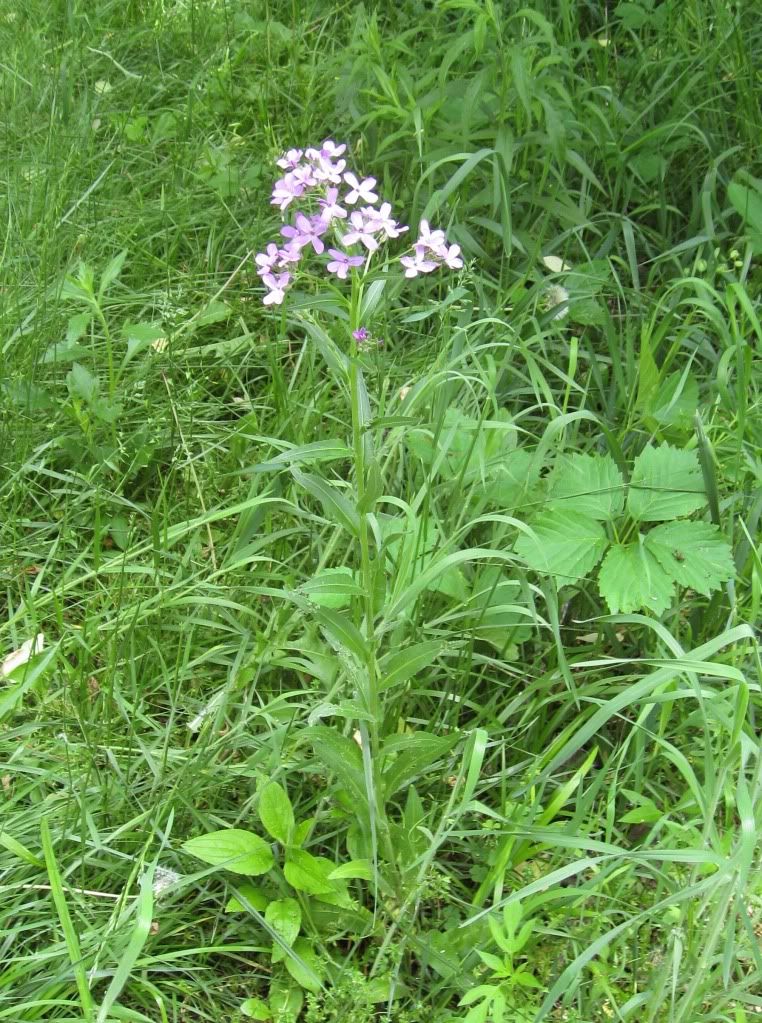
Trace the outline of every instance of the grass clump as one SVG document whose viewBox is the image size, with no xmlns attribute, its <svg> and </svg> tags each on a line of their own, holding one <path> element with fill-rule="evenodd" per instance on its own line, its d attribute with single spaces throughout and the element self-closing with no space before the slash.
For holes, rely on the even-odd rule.
<svg viewBox="0 0 762 1023">
<path fill-rule="evenodd" d="M 762 801 L 759 738 L 760 341 L 761 245 L 759 24 L 750 5 L 698 0 L 595 5 L 452 2 L 349 5 L 151 0 L 1 11 L 5 233 L 0 271 L 0 566 L 1 947 L 0 1020 L 257 1020 L 314 1022 L 501 1023 L 530 1020 L 747 1021 L 761 1009 L 759 937 L 762 901 L 756 834 Z M 348 165 L 372 176 L 410 231 L 343 282 L 320 271 L 291 283 L 282 304 L 266 307 L 254 257 L 283 225 L 268 197 L 279 156 L 329 137 L 348 144 Z M 396 260 L 425 221 L 461 250 L 444 271 L 405 279 Z"/>
</svg>

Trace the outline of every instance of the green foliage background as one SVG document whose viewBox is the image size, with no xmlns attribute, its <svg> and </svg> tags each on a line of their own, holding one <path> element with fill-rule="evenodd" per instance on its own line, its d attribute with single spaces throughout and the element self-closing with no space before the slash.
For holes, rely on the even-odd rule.
<svg viewBox="0 0 762 1023">
<path fill-rule="evenodd" d="M 37 0 L 0 3 L 0 655 L 44 631 L 47 651 L 0 681 L 0 1020 L 173 1021 L 255 1018 L 325 1023 L 565 1020 L 746 1021 L 762 1009 L 762 897 L 757 836 L 762 808 L 759 646 L 762 431 L 759 358 L 762 233 L 760 18 L 751 1 L 655 0 L 602 4 L 577 0 L 410 0 L 362 5 L 311 0 Z M 380 470 L 374 592 L 360 590 L 351 472 L 349 407 L 336 372 L 332 311 L 306 292 L 283 316 L 262 309 L 251 257 L 279 229 L 268 195 L 278 153 L 329 137 L 349 142 L 354 163 L 376 178 L 406 224 L 427 217 L 462 246 L 468 264 L 458 276 L 411 284 L 380 306 L 375 327 L 386 343 L 364 366 Z M 358 598 L 373 612 L 381 680 L 378 708 L 359 700 L 367 648 Z M 223 862 L 209 836 L 248 834 Z M 552 286 L 566 289 L 565 316 L 547 306 Z"/>
</svg>

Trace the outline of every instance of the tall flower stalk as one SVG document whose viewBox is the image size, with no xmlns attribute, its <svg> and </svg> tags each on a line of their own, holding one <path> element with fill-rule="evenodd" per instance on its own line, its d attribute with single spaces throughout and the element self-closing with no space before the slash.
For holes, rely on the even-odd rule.
<svg viewBox="0 0 762 1023">
<path fill-rule="evenodd" d="M 319 148 L 291 149 L 276 161 L 285 174 L 275 182 L 270 200 L 288 219 L 281 229 L 279 242 L 271 242 L 255 258 L 257 271 L 266 290 L 262 300 L 267 306 L 282 306 L 291 287 L 317 263 L 320 271 L 327 273 L 331 289 L 345 309 L 348 332 L 345 367 L 350 400 L 352 449 L 359 548 L 359 573 L 362 595 L 355 607 L 355 624 L 361 628 L 365 650 L 365 692 L 361 693 L 369 721 L 359 723 L 366 774 L 372 782 L 370 824 L 375 844 L 382 846 L 389 862 L 395 861 L 383 805 L 379 805 L 382 713 L 375 618 L 376 567 L 372 556 L 369 517 L 380 492 L 380 474 L 368 438 L 366 416 L 367 397 L 363 378 L 361 354 L 369 345 L 378 344 L 362 319 L 366 285 L 380 274 L 375 265 L 385 246 L 409 230 L 393 218 L 391 203 L 379 199 L 376 178 L 362 176 L 347 168 L 346 145 L 326 139 Z M 449 245 L 444 233 L 421 220 L 417 241 L 395 260 L 384 257 L 383 272 L 388 276 L 395 262 L 408 280 L 446 266 L 453 271 L 464 266 L 458 245 Z M 349 295 L 341 288 L 345 281 L 349 286 Z"/>
</svg>

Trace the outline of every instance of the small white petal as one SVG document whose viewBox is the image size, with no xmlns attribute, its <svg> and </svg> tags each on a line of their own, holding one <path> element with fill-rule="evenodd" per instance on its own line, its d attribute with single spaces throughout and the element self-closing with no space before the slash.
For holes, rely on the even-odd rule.
<svg viewBox="0 0 762 1023">
<path fill-rule="evenodd" d="M 6 677 L 19 667 L 27 663 L 32 657 L 41 652 L 44 648 L 44 633 L 39 633 L 32 639 L 28 640 L 22 644 L 20 648 L 7 656 L 0 665 L 0 677 Z"/>
</svg>

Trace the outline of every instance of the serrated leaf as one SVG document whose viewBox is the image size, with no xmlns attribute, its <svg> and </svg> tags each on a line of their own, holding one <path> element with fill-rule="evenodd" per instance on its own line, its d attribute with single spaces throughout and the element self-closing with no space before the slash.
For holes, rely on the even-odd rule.
<svg viewBox="0 0 762 1023">
<path fill-rule="evenodd" d="M 321 960 L 314 951 L 310 942 L 304 938 L 299 938 L 294 945 L 294 951 L 299 958 L 287 957 L 285 961 L 286 968 L 291 976 L 300 986 L 313 993 L 319 992 L 322 986 L 321 977 L 323 972 Z"/>
<path fill-rule="evenodd" d="M 290 849 L 287 854 L 287 858 L 284 868 L 284 875 L 293 888 L 315 896 L 334 893 L 334 887 L 328 879 L 328 874 L 334 869 L 334 865 L 330 863 L 326 864 L 320 859 L 301 849 Z"/>
<path fill-rule="evenodd" d="M 93 314 L 89 311 L 85 311 L 74 315 L 70 317 L 67 323 L 66 340 L 68 344 L 72 344 L 81 338 L 90 324 Z"/>
<path fill-rule="evenodd" d="M 258 810 L 261 821 L 269 835 L 284 846 L 290 843 L 294 828 L 295 822 L 292 804 L 284 788 L 276 782 L 270 781 L 262 788 L 259 799 Z"/>
<path fill-rule="evenodd" d="M 302 918 L 301 909 L 298 902 L 291 897 L 270 902 L 265 910 L 265 921 L 278 935 L 287 946 L 292 947 L 299 933 Z M 284 950 L 278 943 L 274 941 L 272 951 L 272 962 L 282 961 L 286 954 Z"/>
<path fill-rule="evenodd" d="M 209 864 L 222 867 L 232 872 L 249 876 L 256 876 L 265 873 L 272 868 L 274 861 L 271 848 L 262 838 L 245 830 L 232 828 L 217 831 L 191 839 L 183 843 L 184 850 Z"/>
<path fill-rule="evenodd" d="M 66 378 L 67 386 L 70 394 L 79 397 L 88 404 L 92 402 L 96 396 L 98 391 L 98 382 L 91 372 L 79 363 L 75 362 L 72 367 Z"/>
<path fill-rule="evenodd" d="M 245 883 L 237 886 L 237 889 L 241 896 L 255 909 L 260 912 L 264 912 L 268 903 L 268 899 L 264 892 L 253 884 Z M 238 897 L 232 896 L 228 901 L 225 907 L 225 912 L 236 912 L 245 911 L 247 907 L 243 903 Z"/>
<path fill-rule="evenodd" d="M 624 504 L 624 478 L 610 455 L 596 456 L 579 453 L 561 457 L 557 462 L 550 480 L 549 497 L 551 501 L 560 503 L 564 511 L 573 510 L 596 520 L 608 520 L 621 514 Z"/>
<path fill-rule="evenodd" d="M 703 522 L 677 521 L 663 524 L 651 530 L 645 538 L 645 545 L 662 567 L 679 585 L 690 588 L 706 596 L 733 577 L 735 572 L 731 548 L 725 541 L 717 527 Z"/>
<path fill-rule="evenodd" d="M 600 559 L 608 542 L 602 526 L 594 519 L 573 511 L 552 510 L 540 515 L 532 525 L 533 535 L 522 534 L 516 542 L 515 550 L 534 571 L 559 577 L 563 582 L 573 582 L 590 573 Z"/>
<path fill-rule="evenodd" d="M 607 602 L 612 613 L 629 613 L 646 607 L 659 616 L 669 607 L 673 589 L 673 582 L 654 557 L 640 541 L 627 545 L 615 545 L 608 552 L 602 563 L 599 575 L 600 592 Z"/>
<path fill-rule="evenodd" d="M 706 504 L 706 496 L 700 467 L 696 453 L 662 444 L 659 448 L 649 446 L 635 459 L 627 501 L 627 510 L 634 519 L 645 522 L 664 521 L 691 514 Z"/>
</svg>

